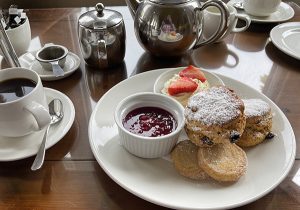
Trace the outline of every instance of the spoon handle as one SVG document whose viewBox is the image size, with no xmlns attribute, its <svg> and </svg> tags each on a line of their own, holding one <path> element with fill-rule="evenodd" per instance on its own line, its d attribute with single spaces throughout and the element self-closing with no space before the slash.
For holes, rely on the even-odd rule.
<svg viewBox="0 0 300 210">
<path fill-rule="evenodd" d="M 36 170 L 40 169 L 43 164 L 45 155 L 45 150 L 46 142 L 50 125 L 48 125 L 48 126 L 44 134 L 44 135 L 43 139 L 36 156 L 34 161 L 31 167 L 31 170 L 35 171 Z"/>
<path fill-rule="evenodd" d="M 56 77 L 64 76 L 64 70 L 59 66 L 58 61 L 54 61 L 56 62 L 51 62 L 53 72 Z"/>
</svg>

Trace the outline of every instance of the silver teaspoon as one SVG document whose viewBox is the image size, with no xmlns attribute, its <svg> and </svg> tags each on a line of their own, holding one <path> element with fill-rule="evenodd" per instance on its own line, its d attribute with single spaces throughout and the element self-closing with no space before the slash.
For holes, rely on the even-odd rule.
<svg viewBox="0 0 300 210">
<path fill-rule="evenodd" d="M 47 128 L 46 129 L 42 142 L 38 151 L 35 159 L 30 169 L 34 171 L 40 169 L 43 164 L 45 155 L 45 149 L 48 133 L 50 126 L 54 124 L 60 122 L 63 117 L 63 105 L 60 99 L 53 99 L 49 104 L 49 112 L 51 117 L 51 121 Z"/>
</svg>

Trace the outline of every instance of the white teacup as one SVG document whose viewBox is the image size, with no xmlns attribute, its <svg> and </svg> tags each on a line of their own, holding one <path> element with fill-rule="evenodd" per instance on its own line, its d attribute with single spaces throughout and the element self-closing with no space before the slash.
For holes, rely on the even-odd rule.
<svg viewBox="0 0 300 210">
<path fill-rule="evenodd" d="M 19 26 L 15 28 L 9 29 L 6 30 L 7 35 L 17 55 L 19 56 L 23 54 L 28 50 L 31 40 L 31 30 L 28 18 L 26 18 L 24 23 Z"/>
<path fill-rule="evenodd" d="M 0 136 L 15 137 L 23 136 L 42 129 L 50 123 L 50 117 L 46 98 L 43 86 L 40 77 L 36 72 L 23 68 L 8 68 L 0 71 Z"/>
<path fill-rule="evenodd" d="M 281 2 L 281 0 L 244 0 L 243 6 L 246 13 L 255 16 L 268 16 L 276 11 L 277 11 L 278 8 Z"/>
<path fill-rule="evenodd" d="M 227 31 L 216 41 L 218 42 L 225 38 L 225 37 L 231 33 L 242 32 L 244 31 L 250 26 L 251 20 L 247 15 L 238 14 L 236 10 L 233 6 L 229 5 L 227 5 L 230 13 L 229 20 L 228 28 Z M 204 10 L 204 22 L 203 35 L 205 39 L 207 39 L 213 35 L 217 30 L 221 20 L 221 15 L 219 10 L 214 7 L 209 7 Z M 239 19 L 244 21 L 245 22 L 245 26 L 239 27 L 237 27 L 237 23 Z"/>
</svg>

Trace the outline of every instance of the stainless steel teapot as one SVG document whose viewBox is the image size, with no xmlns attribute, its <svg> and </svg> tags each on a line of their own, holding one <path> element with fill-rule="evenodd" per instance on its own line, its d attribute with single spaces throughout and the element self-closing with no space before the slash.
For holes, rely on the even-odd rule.
<svg viewBox="0 0 300 210">
<path fill-rule="evenodd" d="M 105 9 L 103 3 L 97 3 L 94 10 L 89 11 L 81 15 L 78 20 L 78 35 L 81 52 L 85 61 L 89 65 L 94 66 L 100 68 L 105 68 L 114 66 L 119 64 L 123 61 L 125 54 L 125 43 L 126 35 L 124 21 L 122 15 L 118 12 L 113 10 Z"/>
<path fill-rule="evenodd" d="M 157 56 L 178 56 L 198 47 L 215 42 L 219 38 L 228 30 L 228 24 L 229 12 L 226 4 L 219 0 L 211 0 L 201 4 L 199 0 L 130 0 L 125 0 L 134 19 L 135 34 L 140 44 L 144 49 Z M 210 6 L 217 7 L 221 13 L 221 21 L 217 31 L 212 36 L 206 40 L 202 40 L 203 23 L 203 10 Z"/>
</svg>

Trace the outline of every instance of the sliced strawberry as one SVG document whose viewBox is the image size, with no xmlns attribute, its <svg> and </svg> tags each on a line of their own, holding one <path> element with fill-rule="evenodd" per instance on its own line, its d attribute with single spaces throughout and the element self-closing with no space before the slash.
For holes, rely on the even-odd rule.
<svg viewBox="0 0 300 210">
<path fill-rule="evenodd" d="M 193 92 L 197 89 L 198 85 L 198 84 L 191 79 L 186 77 L 180 77 L 179 79 L 171 83 L 168 88 L 168 93 L 171 95 L 175 95 L 180 93 L 189 92 Z"/>
<path fill-rule="evenodd" d="M 193 65 L 189 65 L 188 67 L 179 72 L 179 76 L 184 77 L 192 78 L 193 79 L 197 79 L 201 81 L 201 82 L 205 82 L 206 80 L 206 78 L 204 74 L 200 69 L 201 68 L 194 67 Z"/>
</svg>

